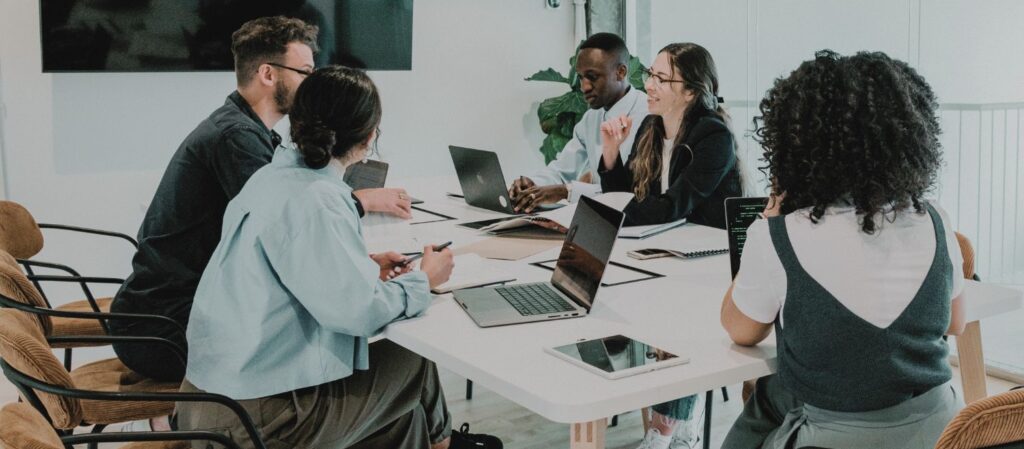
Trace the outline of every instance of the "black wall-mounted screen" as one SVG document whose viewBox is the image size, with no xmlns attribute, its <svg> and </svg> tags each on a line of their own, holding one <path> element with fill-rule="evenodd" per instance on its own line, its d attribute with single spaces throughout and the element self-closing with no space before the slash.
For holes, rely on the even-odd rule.
<svg viewBox="0 0 1024 449">
<path fill-rule="evenodd" d="M 245 22 L 258 17 L 282 15 L 301 19 L 320 27 L 319 46 L 321 51 L 316 57 L 317 65 L 338 64 L 373 70 L 411 70 L 413 0 L 40 0 L 43 72 L 104 72 L 233 71 L 233 60 L 230 49 L 231 34 Z"/>
</svg>

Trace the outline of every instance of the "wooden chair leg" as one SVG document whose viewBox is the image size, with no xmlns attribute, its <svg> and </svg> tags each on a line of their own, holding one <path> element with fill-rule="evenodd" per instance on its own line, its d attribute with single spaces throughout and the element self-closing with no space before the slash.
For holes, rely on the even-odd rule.
<svg viewBox="0 0 1024 449">
<path fill-rule="evenodd" d="M 570 426 L 570 449 L 605 449 L 607 418 L 603 418 L 596 421 L 581 423 L 575 423 Z"/>
<path fill-rule="evenodd" d="M 651 424 L 651 411 L 650 407 L 645 407 L 641 409 L 642 421 L 643 430 L 645 436 Z"/>
<path fill-rule="evenodd" d="M 985 363 L 982 348 L 982 340 L 979 321 L 974 321 L 967 324 L 963 333 L 956 338 L 961 378 L 965 404 L 969 404 L 987 396 Z"/>
</svg>

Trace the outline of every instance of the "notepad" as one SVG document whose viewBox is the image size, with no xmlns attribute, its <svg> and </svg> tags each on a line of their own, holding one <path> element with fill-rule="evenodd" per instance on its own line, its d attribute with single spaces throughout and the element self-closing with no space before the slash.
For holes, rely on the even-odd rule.
<svg viewBox="0 0 1024 449">
<path fill-rule="evenodd" d="M 480 287 L 514 281 L 516 277 L 506 274 L 501 274 L 502 270 L 493 263 L 473 253 L 460 254 L 454 258 L 455 267 L 448 281 L 431 289 L 434 294 L 442 294 L 461 289 Z"/>
<path fill-rule="evenodd" d="M 672 222 L 654 225 L 622 227 L 619 234 L 619 238 L 643 239 L 683 225 L 687 222 L 685 218 Z"/>
</svg>

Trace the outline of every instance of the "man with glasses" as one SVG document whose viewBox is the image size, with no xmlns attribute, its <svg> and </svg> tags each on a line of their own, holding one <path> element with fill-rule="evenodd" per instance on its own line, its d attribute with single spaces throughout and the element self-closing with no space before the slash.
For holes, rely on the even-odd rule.
<svg viewBox="0 0 1024 449">
<path fill-rule="evenodd" d="M 648 112 L 646 95 L 641 91 L 630 86 L 627 67 L 630 56 L 624 41 L 617 35 L 609 33 L 597 33 L 583 42 L 580 47 L 575 66 L 585 100 L 590 108 L 573 130 L 573 137 L 564 147 L 557 157 L 542 170 L 527 177 L 517 178 L 508 191 L 517 211 L 532 212 L 538 205 L 555 203 L 565 198 L 574 203 L 583 195 L 590 196 L 601 192 L 600 180 L 597 173 L 602 154 L 600 127 L 605 120 L 623 115 L 633 118 L 633 124 L 626 139 L 620 147 L 624 158 L 628 158 L 637 129 Z"/>
<path fill-rule="evenodd" d="M 220 239 L 223 214 L 229 201 L 237 194 L 252 174 L 269 163 L 282 138 L 272 129 L 289 111 L 297 86 L 313 71 L 318 29 L 297 19 L 267 17 L 248 22 L 232 35 L 232 51 L 234 55 L 237 90 L 187 137 L 172 157 L 148 209 L 138 234 L 139 248 L 132 261 L 133 271 L 116 295 L 111 307 L 112 312 L 154 314 L 171 318 L 183 328 L 187 325 L 193 299 L 202 273 Z M 125 365 L 144 376 L 163 381 L 177 381 L 183 378 L 184 366 L 173 353 L 158 345 L 115 344 L 114 350 Z M 364 210 L 389 213 L 406 218 L 410 218 L 410 200 L 403 189 L 370 189 L 355 192 L 356 201 Z M 186 348 L 185 336 L 174 325 L 145 321 L 120 320 L 109 322 L 113 335 L 152 336 L 166 338 Z"/>
</svg>

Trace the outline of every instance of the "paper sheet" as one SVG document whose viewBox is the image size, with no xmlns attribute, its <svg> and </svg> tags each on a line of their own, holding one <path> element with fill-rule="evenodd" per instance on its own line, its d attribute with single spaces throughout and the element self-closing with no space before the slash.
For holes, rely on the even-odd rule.
<svg viewBox="0 0 1024 449">
<path fill-rule="evenodd" d="M 501 269 L 493 262 L 487 260 L 473 253 L 458 254 L 454 259 L 455 267 L 448 281 L 443 284 L 432 289 L 433 293 L 446 293 L 454 290 L 489 285 L 516 280 L 514 276 L 503 274 Z"/>
<path fill-rule="evenodd" d="M 563 243 L 558 240 L 491 237 L 453 250 L 456 255 L 472 253 L 485 258 L 504 260 L 519 260 L 559 246 Z"/>
<path fill-rule="evenodd" d="M 609 263 L 606 268 L 602 278 L 602 286 L 611 286 L 661 277 L 661 275 L 655 273 L 640 271 L 628 265 L 623 264 Z M 557 261 L 555 260 L 538 262 L 537 264 L 553 271 Z"/>
<path fill-rule="evenodd" d="M 417 207 L 413 207 L 411 210 L 412 215 L 412 219 L 407 222 L 411 225 L 436 222 L 441 221 L 453 220 L 454 218 L 440 213 Z"/>
</svg>

